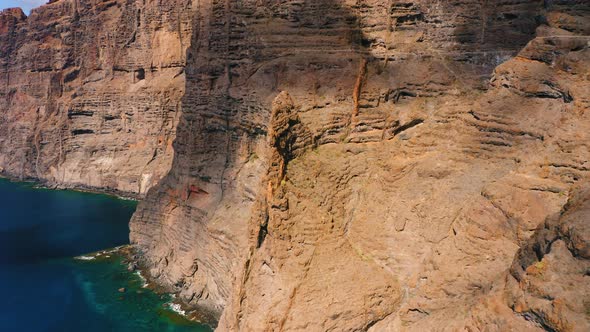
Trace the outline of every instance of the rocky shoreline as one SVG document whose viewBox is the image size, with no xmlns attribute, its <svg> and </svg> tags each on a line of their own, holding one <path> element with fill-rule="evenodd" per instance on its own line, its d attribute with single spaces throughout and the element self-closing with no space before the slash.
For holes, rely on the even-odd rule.
<svg viewBox="0 0 590 332">
<path fill-rule="evenodd" d="M 119 253 L 125 257 L 128 270 L 138 272 L 145 281 L 147 288 L 160 294 L 165 293 L 173 296 L 174 311 L 182 315 L 192 321 L 206 324 L 215 329 L 218 324 L 218 319 L 215 314 L 200 306 L 189 305 L 188 303 L 178 296 L 181 291 L 166 287 L 164 283 L 160 282 L 156 279 L 150 277 L 149 272 L 149 267 L 145 262 L 140 252 L 132 245 L 126 247 Z"/>
<path fill-rule="evenodd" d="M 208 325 L 214 329 L 217 327 L 218 322 L 213 314 L 207 312 L 201 308 L 190 306 L 180 300 L 177 296 L 178 292 L 161 286 L 161 284 L 149 276 L 148 269 L 142 262 L 141 256 L 133 245 L 123 245 L 110 249 L 103 250 L 96 252 L 76 257 L 76 259 L 85 260 L 90 260 L 108 258 L 118 256 L 122 258 L 122 264 L 127 266 L 127 270 L 131 273 L 136 273 L 142 279 L 144 283 L 142 287 L 161 295 L 170 295 L 172 298 L 171 302 L 168 304 L 171 310 L 191 321 Z M 119 292 L 125 292 L 124 285 Z"/>
<path fill-rule="evenodd" d="M 112 196 L 120 199 L 136 201 L 137 202 L 143 198 L 136 193 L 130 192 L 124 192 L 107 188 L 100 188 L 81 185 L 67 185 L 56 183 L 41 179 L 32 177 L 24 177 L 26 178 L 19 177 L 1 170 L 0 171 L 0 178 L 15 182 L 19 182 L 30 183 L 38 188 L 54 190 L 69 190 L 88 193 Z"/>
<path fill-rule="evenodd" d="M 127 271 L 137 273 L 140 278 L 144 281 L 144 287 L 158 294 L 166 294 L 171 295 L 174 299 L 171 305 L 171 309 L 180 315 L 191 321 L 208 325 L 214 329 L 218 323 L 215 314 L 197 306 L 192 306 L 181 300 L 178 296 L 179 291 L 165 287 L 160 283 L 150 277 L 148 271 L 149 269 L 138 250 L 132 245 L 123 245 L 111 249 L 107 249 L 92 253 L 75 257 L 75 259 L 84 260 L 92 260 L 117 256 L 123 258 L 123 264 L 127 266 Z M 13 182 L 29 183 L 37 188 L 52 190 L 69 190 L 87 193 L 111 196 L 120 199 L 138 201 L 141 199 L 132 193 L 123 193 L 111 190 L 105 190 L 98 188 L 92 188 L 81 186 L 77 186 L 71 187 L 59 185 L 53 185 L 35 178 L 20 179 L 4 172 L 0 171 L 0 179 L 4 179 Z"/>
</svg>

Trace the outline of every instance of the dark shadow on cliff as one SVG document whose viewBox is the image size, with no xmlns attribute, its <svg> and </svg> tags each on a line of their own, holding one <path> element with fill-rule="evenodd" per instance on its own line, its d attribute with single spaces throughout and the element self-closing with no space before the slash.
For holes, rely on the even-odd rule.
<svg viewBox="0 0 590 332">
<path fill-rule="evenodd" d="M 530 0 L 517 3 L 510 2 L 504 3 L 493 1 L 476 2 L 466 5 L 462 2 L 454 1 L 446 4 L 443 9 L 450 17 L 454 16 L 457 25 L 452 34 L 455 45 L 448 51 L 451 59 L 471 65 L 475 65 L 483 79 L 487 81 L 496 66 L 517 54 L 528 42 L 534 38 L 537 26 L 543 22 L 542 12 L 544 6 L 540 1 Z"/>
<path fill-rule="evenodd" d="M 355 80 L 363 53 L 362 36 L 356 14 L 336 0 L 285 2 L 264 0 L 255 4 L 235 1 L 215 1 L 200 8 L 194 8 L 193 34 L 187 54 L 185 94 L 174 146 L 175 154 L 171 171 L 157 186 L 151 189 L 132 220 L 131 239 L 143 253 L 149 265 L 159 272 L 155 277 L 172 291 L 179 292 L 183 300 L 207 312 L 218 319 L 230 296 L 235 265 L 247 251 L 249 214 L 260 186 L 260 179 L 267 167 L 257 160 L 256 149 L 266 138 L 272 100 L 286 86 L 297 90 L 316 89 L 324 68 Z M 178 260 L 194 262 L 194 274 L 181 277 L 172 276 L 168 266 L 179 265 Z M 244 176 L 249 182 L 242 186 L 237 176 Z M 354 84 L 350 84 L 349 95 L 353 94 Z M 203 286 L 199 289 L 191 287 L 197 283 Z"/>
<path fill-rule="evenodd" d="M 214 1 L 209 12 L 200 12 L 201 17 L 196 17 L 192 42 L 187 52 L 186 81 L 186 91 L 183 100 L 183 114 L 177 129 L 177 138 L 174 143 L 175 155 L 171 178 L 187 186 L 209 187 L 212 183 L 220 187 L 222 197 L 227 185 L 224 172 L 235 160 L 235 154 L 242 139 L 257 139 L 266 134 L 270 111 L 270 102 L 280 91 L 281 75 L 290 70 L 313 73 L 317 58 L 325 56 L 325 52 L 345 52 L 359 56 L 363 55 L 362 34 L 356 14 L 336 0 L 313 1 L 309 0 L 293 3 L 265 0 L 249 7 L 239 3 Z M 289 60 L 278 63 L 273 61 L 284 58 Z M 189 187 L 186 195 L 192 194 Z"/>
<path fill-rule="evenodd" d="M 309 0 L 293 3 L 266 0 L 249 8 L 238 3 L 214 3 L 210 14 L 212 19 L 200 18 L 195 21 L 202 24 L 196 28 L 191 45 L 187 53 L 186 92 L 183 100 L 184 110 L 174 147 L 176 152 L 175 162 L 178 166 L 199 163 L 204 164 L 193 168 L 180 167 L 184 176 L 197 177 L 206 182 L 218 182 L 223 191 L 223 171 L 232 160 L 210 160 L 211 156 L 224 155 L 231 158 L 231 151 L 235 146 L 235 142 L 245 135 L 252 138 L 265 134 L 270 112 L 270 100 L 280 92 L 281 76 L 287 70 L 314 71 L 309 68 L 292 68 L 301 65 L 315 66 L 314 60 L 327 51 L 345 51 L 362 53 L 362 36 L 355 13 L 344 7 L 336 0 L 313 1 Z M 282 58 L 307 58 L 304 62 L 285 61 L 276 64 L 272 61 Z M 256 89 L 262 89 L 264 95 L 260 95 Z M 202 160 L 195 155 L 207 156 Z M 218 171 L 212 173 L 211 166 Z M 269 75 L 257 75 L 262 72 Z"/>
<path fill-rule="evenodd" d="M 518 5 L 504 5 L 494 2 L 486 2 L 478 5 L 473 9 L 477 11 L 476 16 L 471 19 L 463 18 L 463 20 L 453 32 L 459 47 L 469 52 L 505 50 L 510 51 L 518 51 L 530 41 L 534 36 L 536 27 L 542 22 L 541 12 L 542 7 L 539 1 L 529 1 Z M 446 10 L 458 12 L 460 10 L 451 5 Z"/>
</svg>

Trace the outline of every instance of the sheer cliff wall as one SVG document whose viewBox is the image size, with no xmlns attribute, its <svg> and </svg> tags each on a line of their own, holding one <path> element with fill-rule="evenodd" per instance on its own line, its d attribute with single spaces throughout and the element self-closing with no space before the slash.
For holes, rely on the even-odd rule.
<svg viewBox="0 0 590 332">
<path fill-rule="evenodd" d="M 28 18 L 18 8 L 2 11 L 0 23 L 0 170 L 12 177 L 41 180 L 51 185 L 97 189 L 142 196 L 170 169 L 173 153 L 172 145 L 181 111 L 181 98 L 184 93 L 186 53 L 192 34 L 191 1 L 94 1 L 60 0 L 33 10 Z"/>
<path fill-rule="evenodd" d="M 535 316 L 513 306 L 490 291 L 506 280 L 515 253 L 547 216 L 557 213 L 566 201 L 570 186 L 587 176 L 587 75 L 587 6 L 582 2 L 513 1 L 486 3 L 471 1 L 200 1 L 196 11 L 193 40 L 187 54 L 187 84 L 172 170 L 159 186 L 152 189 L 134 217 L 131 235 L 152 275 L 190 305 L 221 315 L 219 330 L 416 330 L 480 328 L 487 326 L 536 330 L 547 324 L 545 315 Z"/>
<path fill-rule="evenodd" d="M 4 13 L 1 21 L 2 54 L 17 54 L 30 41 L 48 26 L 58 35 L 56 21 L 112 20 L 111 28 L 87 34 L 87 40 L 103 34 L 107 42 L 95 58 L 72 51 L 81 60 L 102 63 L 95 82 L 87 65 L 79 64 L 74 81 L 68 81 L 61 62 L 63 46 L 51 48 L 50 68 L 58 66 L 64 82 L 52 80 L 54 70 L 12 69 L 24 83 L 6 79 L 6 115 L 1 123 L 0 164 L 7 173 L 44 179 L 62 185 L 81 185 L 147 193 L 131 222 L 131 237 L 150 276 L 190 307 L 212 313 L 222 331 L 325 331 L 534 330 L 582 331 L 588 328 L 587 279 L 585 181 L 590 171 L 589 59 L 590 9 L 586 1 L 474 1 L 278 0 L 126 1 L 60 1 L 37 10 L 26 19 L 17 12 Z M 107 110 L 123 117 L 109 136 L 101 133 L 103 105 L 73 108 L 80 96 L 56 92 L 80 86 L 89 97 L 119 91 Z M 47 66 L 3 55 L 5 67 Z M 85 16 L 69 14 L 65 8 L 88 8 Z M 28 51 L 41 59 L 48 52 Z M 130 100 L 143 106 L 128 110 Z M 79 25 L 79 29 L 96 29 L 96 25 Z M 88 49 L 104 44 L 87 41 Z"/>
</svg>

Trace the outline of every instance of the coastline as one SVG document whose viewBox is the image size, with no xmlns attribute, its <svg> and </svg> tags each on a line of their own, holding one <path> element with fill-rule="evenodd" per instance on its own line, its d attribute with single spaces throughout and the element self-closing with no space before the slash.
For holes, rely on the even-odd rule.
<svg viewBox="0 0 590 332">
<path fill-rule="evenodd" d="M 149 276 L 148 267 L 145 263 L 140 252 L 135 248 L 133 244 L 128 244 L 73 257 L 73 259 L 83 261 L 90 261 L 109 258 L 119 256 L 122 260 L 121 264 L 125 265 L 130 273 L 136 273 L 144 283 L 142 287 L 147 289 L 161 296 L 169 296 L 172 298 L 169 302 L 168 309 L 187 320 L 194 323 L 204 324 L 210 327 L 214 330 L 217 326 L 218 320 L 213 313 L 209 312 L 205 309 L 197 306 L 192 306 L 180 300 L 178 293 L 180 292 L 165 287 Z M 31 177 L 17 177 L 0 169 L 0 180 L 6 180 L 15 183 L 21 183 L 29 185 L 36 189 L 49 190 L 66 190 L 83 193 L 103 195 L 118 199 L 138 202 L 142 199 L 138 194 L 109 189 L 85 186 L 81 185 L 71 186 L 53 183 L 42 179 Z"/>
<path fill-rule="evenodd" d="M 170 300 L 167 303 L 167 309 L 171 312 L 193 323 L 207 325 L 213 330 L 217 327 L 218 321 L 213 315 L 198 307 L 191 306 L 181 301 L 175 291 L 167 289 L 159 284 L 147 274 L 147 268 L 141 261 L 141 256 L 132 244 L 128 244 L 75 257 L 76 260 L 87 261 L 106 259 L 117 257 L 121 258 L 121 264 L 126 267 L 128 272 L 135 274 L 141 279 L 142 283 L 141 287 L 149 290 L 160 296 L 169 296 Z"/>
<path fill-rule="evenodd" d="M 4 179 L 16 183 L 25 183 L 30 184 L 39 189 L 56 190 L 70 190 L 85 193 L 105 195 L 124 200 L 128 200 L 138 202 L 142 199 L 142 196 L 137 193 L 120 191 L 115 189 L 111 189 L 87 186 L 83 185 L 68 185 L 56 183 L 33 177 L 19 177 L 11 174 L 0 168 L 0 179 Z"/>
<path fill-rule="evenodd" d="M 191 321 L 207 325 L 213 329 L 217 328 L 218 320 L 214 314 L 199 306 L 192 306 L 180 300 L 178 293 L 180 292 L 163 286 L 148 274 L 148 267 L 143 259 L 141 254 L 134 245 L 131 244 L 120 248 L 117 253 L 124 257 L 124 261 L 128 266 L 128 270 L 137 272 L 145 282 L 145 287 L 153 291 L 158 294 L 167 294 L 171 296 L 170 309 Z"/>
</svg>

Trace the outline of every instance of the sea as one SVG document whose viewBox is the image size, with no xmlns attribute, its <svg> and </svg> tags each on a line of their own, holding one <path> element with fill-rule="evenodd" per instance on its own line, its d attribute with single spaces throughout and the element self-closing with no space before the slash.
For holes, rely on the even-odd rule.
<svg viewBox="0 0 590 332">
<path fill-rule="evenodd" d="M 145 281 L 138 272 L 128 270 L 121 256 L 110 250 L 129 243 L 129 221 L 136 208 L 136 202 L 105 195 L 63 190 L 41 189 L 30 183 L 16 183 L 0 178 L 0 331 L 28 332 L 57 331 L 61 332 L 156 331 L 182 332 L 186 331 L 205 332 L 213 331 L 209 326 L 188 320 L 183 316 L 170 295 L 159 294 L 145 287 Z M 104 252 L 97 256 L 91 253 Z"/>
</svg>

